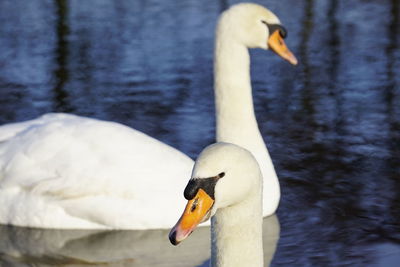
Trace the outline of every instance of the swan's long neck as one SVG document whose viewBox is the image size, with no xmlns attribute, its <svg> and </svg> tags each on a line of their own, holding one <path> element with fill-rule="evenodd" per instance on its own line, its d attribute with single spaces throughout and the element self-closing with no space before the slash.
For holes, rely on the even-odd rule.
<svg viewBox="0 0 400 267">
<path fill-rule="evenodd" d="M 233 41 L 229 40 L 223 32 L 217 35 L 215 54 L 215 60 L 214 64 L 215 78 L 216 120 L 217 141 L 221 141 L 234 143 L 241 145 L 248 134 L 260 136 L 255 116 L 252 97 L 252 91 L 250 77 L 250 59 L 248 49 L 243 45 Z"/>
<path fill-rule="evenodd" d="M 215 79 L 214 83 L 216 107 L 216 140 L 219 142 L 227 142 L 236 144 L 245 148 L 252 152 L 259 164 L 264 178 L 264 196 L 263 200 L 264 206 L 264 216 L 270 215 L 274 213 L 279 203 L 280 195 L 280 189 L 278 180 L 270 157 L 258 127 L 254 111 L 252 93 L 250 74 L 250 57 L 247 47 L 232 39 L 230 29 L 226 29 L 226 25 L 220 25 L 217 30 L 215 49 L 214 75 Z"/>
<path fill-rule="evenodd" d="M 263 266 L 262 220 L 262 212 L 261 191 L 250 195 L 248 199 L 237 204 L 223 209 L 218 210 L 216 214 L 212 217 L 211 235 L 212 241 L 211 266 L 218 267 L 232 267 L 239 266 L 258 267 Z M 257 190 L 262 190 L 260 185 Z"/>
</svg>

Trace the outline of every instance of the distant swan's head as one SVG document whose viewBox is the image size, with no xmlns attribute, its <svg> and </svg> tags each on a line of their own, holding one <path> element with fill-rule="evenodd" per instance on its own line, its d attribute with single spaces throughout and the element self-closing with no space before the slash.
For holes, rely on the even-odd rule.
<svg viewBox="0 0 400 267">
<path fill-rule="evenodd" d="M 169 237 L 172 244 L 176 245 L 187 237 L 195 228 L 198 224 L 207 220 L 216 213 L 218 209 L 234 205 L 243 200 L 256 190 L 262 187 L 261 174 L 257 161 L 249 151 L 236 145 L 225 143 L 218 143 L 207 147 L 201 154 L 196 161 L 191 178 L 184 191 L 184 195 L 188 202 L 183 214 L 171 231 Z"/>
<path fill-rule="evenodd" d="M 283 39 L 285 38 L 287 34 L 286 29 L 282 26 L 280 21 L 276 15 L 264 7 L 253 3 L 243 3 L 232 6 L 224 12 L 220 17 L 217 29 L 217 36 L 231 40 L 242 44 L 249 48 L 254 48 L 271 49 L 292 64 L 297 65 L 297 60 L 295 57 L 287 47 Z"/>
</svg>

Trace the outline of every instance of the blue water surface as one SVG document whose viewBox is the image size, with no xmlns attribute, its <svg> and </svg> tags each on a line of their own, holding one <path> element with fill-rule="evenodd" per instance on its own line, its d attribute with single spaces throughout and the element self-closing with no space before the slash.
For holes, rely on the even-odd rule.
<svg viewBox="0 0 400 267">
<path fill-rule="evenodd" d="M 272 266 L 348 266 L 399 267 L 400 256 L 400 75 L 400 2 L 396 0 L 261 0 L 257 1 L 274 11 L 288 30 L 287 44 L 298 58 L 299 64 L 295 68 L 269 51 L 251 50 L 254 102 L 259 126 L 270 152 L 281 183 L 282 197 L 277 214 L 279 221 L 278 239 L 264 244 L 265 254 L 271 253 Z M 212 65 L 214 30 L 218 14 L 227 7 L 240 1 L 104 0 L 42 0 L 28 1 L 0 0 L 0 124 L 31 119 L 48 112 L 65 112 L 119 122 L 142 131 L 184 152 L 193 158 L 207 145 L 214 142 L 215 130 Z M 41 230 L 4 226 L 0 229 L 0 265 L 11 266 L 103 265 L 114 266 L 207 266 L 209 255 L 208 229 L 204 228 L 193 234 L 182 249 L 168 245 L 167 230 L 106 232 Z"/>
</svg>

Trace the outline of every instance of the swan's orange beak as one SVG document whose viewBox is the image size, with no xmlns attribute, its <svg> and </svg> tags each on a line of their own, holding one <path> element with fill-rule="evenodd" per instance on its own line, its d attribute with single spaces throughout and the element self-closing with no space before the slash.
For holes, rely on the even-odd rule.
<svg viewBox="0 0 400 267">
<path fill-rule="evenodd" d="M 283 58 L 291 63 L 291 64 L 296 65 L 298 62 L 296 58 L 293 54 L 287 47 L 278 29 L 273 34 L 271 34 L 268 40 L 268 46 L 276 53 Z"/>
<path fill-rule="evenodd" d="M 173 245 L 177 245 L 191 234 L 198 224 L 207 220 L 210 216 L 210 211 L 214 203 L 214 201 L 205 191 L 200 188 L 195 196 L 192 200 L 189 200 L 183 213 L 181 217 L 174 227 L 171 230 L 169 236 L 170 241 Z"/>
</svg>

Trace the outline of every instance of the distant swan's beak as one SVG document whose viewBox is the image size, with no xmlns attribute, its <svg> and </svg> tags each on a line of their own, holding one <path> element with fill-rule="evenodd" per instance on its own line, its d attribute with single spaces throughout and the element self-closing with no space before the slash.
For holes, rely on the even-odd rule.
<svg viewBox="0 0 400 267">
<path fill-rule="evenodd" d="M 268 42 L 268 46 L 276 53 L 283 58 L 290 62 L 291 64 L 296 65 L 298 62 L 296 58 L 292 53 L 287 47 L 281 35 L 280 34 L 279 30 L 277 30 L 269 37 Z"/>
<path fill-rule="evenodd" d="M 169 236 L 170 241 L 173 245 L 177 245 L 191 234 L 198 224 L 209 219 L 210 211 L 214 203 L 214 201 L 205 191 L 200 188 L 197 193 L 195 197 L 191 200 L 189 200 L 183 213 L 181 217 L 174 227 L 171 230 Z"/>
</svg>

